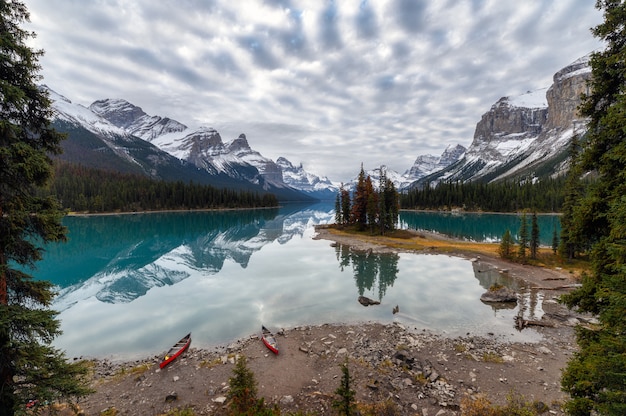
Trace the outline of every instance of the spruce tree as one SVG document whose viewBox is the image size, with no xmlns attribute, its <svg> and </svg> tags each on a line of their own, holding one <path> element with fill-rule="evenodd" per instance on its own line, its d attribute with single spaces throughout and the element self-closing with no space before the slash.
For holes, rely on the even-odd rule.
<svg viewBox="0 0 626 416">
<path fill-rule="evenodd" d="M 520 220 L 520 225 L 518 239 L 519 240 L 518 257 L 520 261 L 524 262 L 526 258 L 526 251 L 528 247 L 528 229 L 526 213 L 524 212 Z"/>
<path fill-rule="evenodd" d="M 342 222 L 341 198 L 341 191 L 339 191 L 336 196 L 335 203 L 335 224 L 339 226 Z M 340 188 L 343 189 L 343 183 Z"/>
<path fill-rule="evenodd" d="M 371 233 L 374 233 L 374 227 L 376 226 L 379 215 L 379 196 L 375 191 L 369 174 L 366 179 L 367 208 L 367 222 L 369 226 Z"/>
<path fill-rule="evenodd" d="M 351 203 L 350 192 L 342 186 L 340 189 L 341 200 L 342 224 L 347 224 L 351 221 L 350 217 Z"/>
<path fill-rule="evenodd" d="M 566 405 L 567 412 L 574 415 L 600 414 L 605 415 L 626 415 L 626 296 L 626 161 L 626 3 L 616 0 L 598 0 L 595 6 L 604 13 L 604 21 L 591 31 L 606 44 L 605 49 L 592 54 L 590 62 L 592 73 L 589 94 L 584 96 L 580 112 L 589 118 L 587 137 L 583 144 L 579 166 L 583 172 L 595 172 L 596 176 L 574 206 L 571 224 L 592 248 L 590 255 L 592 270 L 583 280 L 581 288 L 563 297 L 568 306 L 577 307 L 582 311 L 597 314 L 601 325 L 577 328 L 578 351 L 568 364 L 562 379 L 562 387 L 572 398 Z"/>
<path fill-rule="evenodd" d="M 361 168 L 356 186 L 352 203 L 351 216 L 353 222 L 357 225 L 358 229 L 365 229 L 367 221 L 367 210 L 368 196 L 367 191 L 366 178 L 363 166 L 361 164 Z"/>
<path fill-rule="evenodd" d="M 229 406 L 232 414 L 238 415 L 241 414 L 246 414 L 258 406 L 257 397 L 257 383 L 253 372 L 247 366 L 247 361 L 245 356 L 241 356 L 236 359 L 236 364 L 233 370 L 233 375 L 229 380 L 229 387 L 228 398 L 230 402 Z"/>
<path fill-rule="evenodd" d="M 354 415 L 356 411 L 355 398 L 356 392 L 351 387 L 352 381 L 352 377 L 350 376 L 347 358 L 345 363 L 341 365 L 342 375 L 340 385 L 335 392 L 340 397 L 331 404 L 341 415 L 348 416 Z"/>
<path fill-rule="evenodd" d="M 28 9 L 19 1 L 1 1 L 0 6 L 0 272 L 0 415 L 13 415 L 18 409 L 23 410 L 27 399 L 36 399 L 40 402 L 53 401 L 61 398 L 85 395 L 88 391 L 80 379 L 87 371 L 81 364 L 69 364 L 63 353 L 50 345 L 60 331 L 57 313 L 49 309 L 54 296 L 51 282 L 35 280 L 27 273 L 42 256 L 44 243 L 65 240 L 65 229 L 60 222 L 63 214 L 54 198 L 36 196 L 35 187 L 45 185 L 51 176 L 52 164 L 48 155 L 61 153 L 60 142 L 64 138 L 49 125 L 52 114 L 49 98 L 35 83 L 40 79 L 38 59 L 44 52 L 32 50 L 26 43 L 34 34 L 19 27 L 29 20 Z"/>
<path fill-rule="evenodd" d="M 498 252 L 501 258 L 510 260 L 513 255 L 512 250 L 513 244 L 513 240 L 511 235 L 510 230 L 507 229 L 503 235 L 501 242 L 498 249 Z"/>
<path fill-rule="evenodd" d="M 531 258 L 536 260 L 538 252 L 540 243 L 540 231 L 538 225 L 537 213 L 533 212 L 531 219 L 531 227 L 530 248 Z"/>
</svg>

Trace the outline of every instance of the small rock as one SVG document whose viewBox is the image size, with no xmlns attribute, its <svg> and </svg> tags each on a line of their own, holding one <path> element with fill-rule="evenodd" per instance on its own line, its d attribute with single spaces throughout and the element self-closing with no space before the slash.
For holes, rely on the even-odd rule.
<svg viewBox="0 0 626 416">
<path fill-rule="evenodd" d="M 542 353 L 548 355 L 548 354 L 552 354 L 552 351 L 548 348 L 544 346 L 541 346 L 537 349 Z"/>
<path fill-rule="evenodd" d="M 177 382 L 180 378 L 179 376 L 174 376 L 173 378 L 173 382 Z"/>
<path fill-rule="evenodd" d="M 165 402 L 169 402 L 168 403 L 178 400 L 178 396 L 176 392 L 170 392 L 165 398 Z"/>
<path fill-rule="evenodd" d="M 338 350 L 336 354 L 338 355 L 342 355 L 347 353 L 347 349 L 346 348 L 342 348 Z"/>
<path fill-rule="evenodd" d="M 284 396 L 280 399 L 280 403 L 284 405 L 286 404 L 290 404 L 294 402 L 294 400 L 292 396 L 290 395 L 286 395 L 288 396 Z"/>
<path fill-rule="evenodd" d="M 211 400 L 215 403 L 222 404 L 228 399 L 224 396 L 220 396 Z"/>
</svg>

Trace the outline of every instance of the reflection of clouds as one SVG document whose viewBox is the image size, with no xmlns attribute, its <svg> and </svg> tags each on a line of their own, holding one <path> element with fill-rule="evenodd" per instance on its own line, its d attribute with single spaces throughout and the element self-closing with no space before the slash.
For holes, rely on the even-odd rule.
<svg viewBox="0 0 626 416">
<path fill-rule="evenodd" d="M 359 304 L 352 264 L 342 269 L 338 264 L 337 247 L 332 247 L 329 241 L 311 239 L 313 226 L 320 211 L 312 210 L 305 215 L 302 211 L 294 212 L 289 221 L 293 225 L 293 218 L 300 216 L 305 226 L 287 227 L 309 237 L 278 239 L 259 244 L 258 236 L 263 232 L 254 233 L 251 244 L 257 249 L 244 267 L 232 256 L 225 256 L 220 269 L 214 272 L 209 261 L 194 262 L 193 257 L 198 253 L 204 255 L 212 249 L 207 246 L 191 249 L 184 244 L 159 256 L 154 264 L 185 276 L 175 284 L 150 287 L 144 294 L 131 302 L 112 304 L 98 301 L 93 291 L 74 291 L 71 306 L 63 310 L 60 317 L 64 333 L 57 341 L 57 346 L 68 350 L 69 356 L 118 354 L 125 357 L 160 353 L 187 332 L 192 332 L 194 345 L 200 347 L 227 343 L 259 332 L 261 324 L 274 328 L 323 323 L 376 321 L 387 322 L 398 320 L 413 328 L 427 328 L 456 335 L 477 334 L 488 332 L 508 337 L 516 311 L 507 311 L 494 315 L 490 307 L 483 306 L 479 299 L 484 290 L 475 277 L 472 263 L 463 259 L 441 255 L 403 254 L 387 256 L 367 256 L 367 260 L 381 262 L 367 267 L 375 271 L 389 269 L 394 281 L 387 285 L 381 305 L 365 308 Z M 377 281 L 363 296 L 377 299 L 379 286 Z M 399 305 L 401 313 L 393 316 L 392 307 Z M 245 236 L 234 245 L 248 245 Z M 271 230 L 279 229 L 277 221 L 272 221 Z M 515 335 L 525 339 L 529 333 Z M 188 241 L 208 241 L 194 238 Z"/>
</svg>

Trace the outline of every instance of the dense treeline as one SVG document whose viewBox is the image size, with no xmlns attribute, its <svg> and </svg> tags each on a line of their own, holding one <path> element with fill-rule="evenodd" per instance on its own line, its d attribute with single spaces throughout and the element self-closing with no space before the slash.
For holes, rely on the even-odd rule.
<svg viewBox="0 0 626 416">
<path fill-rule="evenodd" d="M 260 195 L 254 192 L 215 188 L 210 186 L 191 183 L 158 181 L 143 176 L 110 172 L 58 161 L 55 165 L 55 176 L 51 184 L 41 192 L 53 194 L 61 203 L 64 209 L 81 212 L 114 212 L 118 211 L 131 212 L 135 211 L 197 209 L 274 207 L 278 205 L 276 197 L 271 194 Z"/>
<path fill-rule="evenodd" d="M 547 178 L 536 182 L 528 181 L 506 181 L 495 183 L 468 182 L 456 181 L 442 182 L 435 186 L 427 184 L 422 188 L 412 190 L 402 194 L 400 198 L 400 205 L 402 209 L 452 209 L 459 208 L 470 211 L 511 212 L 517 212 L 525 209 L 540 212 L 559 212 L 563 204 L 564 196 L 563 190 L 566 178 L 561 176 L 556 178 Z"/>
</svg>

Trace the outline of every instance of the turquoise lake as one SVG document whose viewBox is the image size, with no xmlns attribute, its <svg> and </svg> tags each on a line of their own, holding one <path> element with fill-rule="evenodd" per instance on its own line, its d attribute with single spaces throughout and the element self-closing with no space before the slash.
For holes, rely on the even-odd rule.
<svg viewBox="0 0 626 416">
<path fill-rule="evenodd" d="M 513 324 L 520 307 L 496 309 L 479 301 L 480 295 L 495 281 L 517 288 L 518 283 L 481 263 L 443 255 L 358 253 L 326 240 L 315 240 L 314 225 L 334 222 L 334 205 L 322 203 L 308 206 L 290 205 L 278 209 L 214 212 L 187 212 L 65 217 L 64 222 L 69 231 L 67 243 L 49 246 L 33 275 L 53 282 L 59 291 L 52 308 L 58 311 L 63 333 L 54 343 L 71 357 L 108 357 L 114 359 L 135 359 L 161 353 L 186 333 L 191 332 L 194 347 L 211 347 L 259 332 L 261 324 L 276 329 L 308 324 L 351 322 L 399 322 L 415 330 L 427 329 L 452 336 L 469 334 L 494 336 L 510 340 L 536 341 L 541 338 L 534 330 L 515 331 Z M 514 234 L 520 228 L 517 215 L 401 212 L 400 227 L 441 232 L 455 237 L 479 241 L 497 241 L 507 228 Z M 523 294 L 523 314 L 538 319 L 541 312 L 541 296 L 528 288 L 519 288 Z M 550 245 L 554 227 L 558 227 L 558 216 L 539 216 L 542 245 Z M 356 300 L 361 295 L 381 301 L 380 305 L 364 307 Z M 401 309 L 398 315 L 391 312 L 396 304 Z"/>
</svg>

